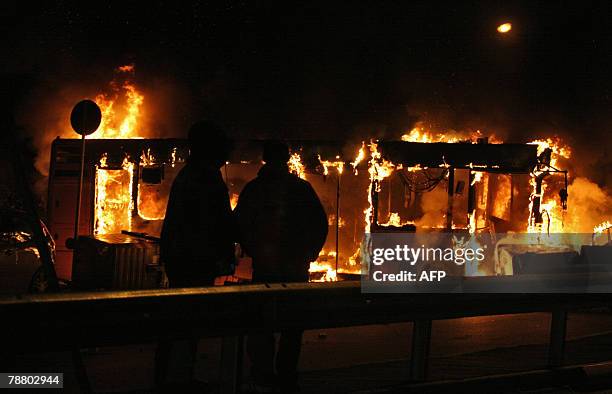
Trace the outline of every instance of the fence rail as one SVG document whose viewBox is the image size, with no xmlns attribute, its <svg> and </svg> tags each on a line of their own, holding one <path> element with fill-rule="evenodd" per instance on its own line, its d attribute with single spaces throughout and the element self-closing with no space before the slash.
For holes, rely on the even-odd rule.
<svg viewBox="0 0 612 394">
<path fill-rule="evenodd" d="M 161 337 L 186 338 L 194 336 L 205 337 L 235 337 L 261 330 L 280 330 L 292 328 L 312 329 L 414 321 L 410 379 L 418 381 L 426 379 L 431 332 L 431 321 L 436 320 L 475 316 L 540 312 L 552 312 L 549 354 L 550 367 L 562 366 L 567 312 L 612 305 L 612 294 L 362 294 L 359 280 L 333 283 L 265 284 L 202 288 L 28 295 L 0 298 L 2 351 L 9 354 L 74 349 L 97 346 L 143 343 L 155 341 Z"/>
</svg>

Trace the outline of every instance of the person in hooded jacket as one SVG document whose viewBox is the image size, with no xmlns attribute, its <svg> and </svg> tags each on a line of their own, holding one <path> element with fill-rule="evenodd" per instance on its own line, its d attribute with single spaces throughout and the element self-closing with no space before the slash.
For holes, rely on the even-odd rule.
<svg viewBox="0 0 612 394">
<path fill-rule="evenodd" d="M 220 170 L 228 159 L 233 143 L 217 125 L 208 121 L 199 121 L 190 128 L 188 139 L 190 154 L 186 164 L 175 178 L 170 193 L 160 238 L 160 258 L 165 270 L 171 288 L 213 286 L 216 277 L 231 274 L 235 264 L 235 250 L 236 230 L 230 205 L 228 191 Z M 160 338 L 155 358 L 155 373 L 156 385 L 160 391 L 176 392 L 177 387 L 182 387 L 187 390 L 199 384 L 192 379 L 198 340 L 194 338 L 186 341 L 179 341 L 168 338 Z"/>
<path fill-rule="evenodd" d="M 306 181 L 289 172 L 288 164 L 289 152 L 287 145 L 281 142 L 270 141 L 265 144 L 263 155 L 264 165 L 259 171 L 257 177 L 246 185 L 240 195 L 235 211 L 236 220 L 238 224 L 240 244 L 245 252 L 252 258 L 253 282 L 258 283 L 281 282 L 308 282 L 310 262 L 315 261 L 326 240 L 328 229 L 327 216 L 317 195 L 310 184 Z M 297 390 L 297 365 L 301 348 L 302 330 L 283 331 L 280 336 L 278 351 L 275 359 L 275 340 L 272 332 L 248 335 L 247 350 L 251 363 L 251 375 L 254 385 L 265 390 L 278 384 L 282 392 L 291 392 Z M 273 373 L 275 363 L 277 376 Z"/>
<path fill-rule="evenodd" d="M 190 153 L 187 163 L 175 178 L 169 196 L 166 213 L 160 237 L 160 258 L 164 266 L 171 287 L 213 286 L 215 277 L 230 274 L 234 263 L 234 244 L 236 232 L 229 200 L 228 190 L 221 173 L 221 168 L 227 161 L 233 144 L 217 125 L 208 121 L 201 121 L 194 124 L 189 131 L 189 145 Z"/>
</svg>

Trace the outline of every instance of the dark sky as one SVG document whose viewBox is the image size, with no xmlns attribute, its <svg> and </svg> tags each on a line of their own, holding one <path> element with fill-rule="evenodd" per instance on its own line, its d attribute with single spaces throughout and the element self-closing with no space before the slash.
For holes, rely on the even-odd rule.
<svg viewBox="0 0 612 394">
<path fill-rule="evenodd" d="M 288 136 L 340 138 L 371 130 L 396 136 L 418 119 L 434 120 L 449 128 L 475 127 L 506 132 L 518 139 L 537 130 L 563 133 L 574 140 L 606 138 L 612 119 L 609 113 L 612 83 L 612 27 L 608 2 L 552 1 L 356 2 L 308 1 L 295 4 L 266 1 L 223 2 L 135 1 L 89 2 L 21 2 L 3 4 L 5 20 L 4 28 L 8 56 L 1 66 L 5 81 L 11 79 L 19 97 L 35 92 L 37 85 L 91 80 L 121 64 L 135 62 L 140 83 L 145 85 L 166 79 L 180 88 L 184 102 L 166 110 L 186 122 L 204 116 L 216 119 L 242 135 L 265 134 Z M 508 19 L 515 27 L 507 37 L 496 33 L 495 26 Z"/>
</svg>

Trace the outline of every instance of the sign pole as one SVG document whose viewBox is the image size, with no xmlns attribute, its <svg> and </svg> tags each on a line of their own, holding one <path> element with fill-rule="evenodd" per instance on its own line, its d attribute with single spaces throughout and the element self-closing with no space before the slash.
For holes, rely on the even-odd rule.
<svg viewBox="0 0 612 394">
<path fill-rule="evenodd" d="M 79 179 L 77 190 L 75 214 L 73 246 L 76 246 L 76 242 L 78 237 L 80 221 L 80 212 L 82 201 L 82 188 L 84 175 L 86 136 L 95 132 L 98 128 L 101 122 L 101 111 L 98 105 L 93 100 L 83 100 L 76 104 L 72 111 L 70 118 L 71 124 L 75 132 L 81 135 L 81 155 Z"/>
<path fill-rule="evenodd" d="M 75 216 L 74 233 L 74 240 L 76 241 L 78 237 L 79 228 L 80 222 L 80 211 L 82 200 L 82 189 L 84 174 L 85 150 L 85 145 L 86 137 L 83 133 L 81 136 L 81 155 L 80 170 L 79 181 L 77 189 L 76 206 Z"/>
<path fill-rule="evenodd" d="M 335 246 L 336 252 L 335 261 L 335 265 L 336 277 L 338 274 L 339 249 L 339 224 L 340 216 L 339 218 L 340 210 L 339 204 L 340 200 L 340 172 L 338 172 L 337 177 L 336 200 L 336 212 L 335 235 Z"/>
</svg>

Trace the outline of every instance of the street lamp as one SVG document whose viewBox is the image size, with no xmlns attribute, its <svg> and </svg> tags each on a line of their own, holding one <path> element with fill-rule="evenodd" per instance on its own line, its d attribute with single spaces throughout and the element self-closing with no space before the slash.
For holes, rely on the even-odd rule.
<svg viewBox="0 0 612 394">
<path fill-rule="evenodd" d="M 506 23 L 501 24 L 497 27 L 497 31 L 502 34 L 505 34 L 511 31 L 512 27 L 512 24 L 508 22 L 504 22 Z"/>
</svg>

